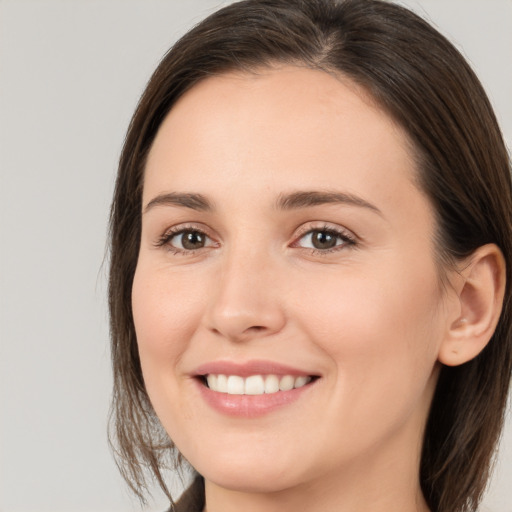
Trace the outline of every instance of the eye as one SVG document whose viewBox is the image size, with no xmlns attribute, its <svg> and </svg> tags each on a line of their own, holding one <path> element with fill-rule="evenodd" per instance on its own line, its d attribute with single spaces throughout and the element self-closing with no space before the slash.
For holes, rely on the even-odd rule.
<svg viewBox="0 0 512 512">
<path fill-rule="evenodd" d="M 332 228 L 325 228 L 321 229 L 313 229 L 304 234 L 300 238 L 295 244 L 297 246 L 326 252 L 346 245 L 352 245 L 355 243 L 353 239 L 343 232 L 335 230 Z"/>
<path fill-rule="evenodd" d="M 197 229 L 189 228 L 185 228 L 166 232 L 158 241 L 157 246 L 167 246 L 176 253 L 183 253 L 190 252 L 215 245 L 214 243 L 206 233 Z"/>
<path fill-rule="evenodd" d="M 207 237 L 203 232 L 197 231 L 188 230 L 176 234 L 171 238 L 170 243 L 177 248 L 187 250 L 192 250 L 199 249 L 205 247 L 206 243 Z"/>
</svg>

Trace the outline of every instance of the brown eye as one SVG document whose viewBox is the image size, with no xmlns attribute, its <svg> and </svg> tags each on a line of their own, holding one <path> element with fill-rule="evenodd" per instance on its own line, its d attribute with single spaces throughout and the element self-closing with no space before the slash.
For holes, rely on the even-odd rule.
<svg viewBox="0 0 512 512">
<path fill-rule="evenodd" d="M 329 249 L 335 247 L 337 243 L 339 237 L 337 235 L 327 231 L 314 231 L 311 236 L 311 242 L 314 248 L 319 249 Z"/>
<path fill-rule="evenodd" d="M 170 244 L 174 247 L 178 249 L 187 251 L 200 249 L 206 246 L 207 240 L 207 236 L 203 233 L 199 231 L 195 230 L 186 230 L 175 234 L 170 241 Z"/>
<path fill-rule="evenodd" d="M 354 242 L 346 234 L 330 229 L 315 229 L 317 230 L 312 230 L 303 235 L 297 243 L 299 247 L 307 248 L 322 251 L 328 251 L 338 247 L 340 248 L 346 245 L 352 245 Z"/>
</svg>

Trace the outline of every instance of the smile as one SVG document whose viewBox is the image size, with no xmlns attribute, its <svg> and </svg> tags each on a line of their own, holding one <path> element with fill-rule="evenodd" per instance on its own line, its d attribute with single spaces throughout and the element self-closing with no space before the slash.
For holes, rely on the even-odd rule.
<svg viewBox="0 0 512 512">
<path fill-rule="evenodd" d="M 311 382 L 312 376 L 274 375 L 254 375 L 243 377 L 237 375 L 209 374 L 206 377 L 206 382 L 209 389 L 216 392 L 234 395 L 255 395 L 272 394 L 284 391 L 288 391 L 302 387 Z"/>
<path fill-rule="evenodd" d="M 256 418 L 289 406 L 304 396 L 308 396 L 316 386 L 322 375 L 305 368 L 299 368 L 281 364 L 273 361 L 257 360 L 238 362 L 219 360 L 203 364 L 194 370 L 191 375 L 199 395 L 209 406 L 222 415 L 243 418 Z"/>
</svg>

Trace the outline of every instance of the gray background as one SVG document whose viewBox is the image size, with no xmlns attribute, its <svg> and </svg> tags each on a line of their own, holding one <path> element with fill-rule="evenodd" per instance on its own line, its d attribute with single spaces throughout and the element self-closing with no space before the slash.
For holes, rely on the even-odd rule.
<svg viewBox="0 0 512 512">
<path fill-rule="evenodd" d="M 105 430 L 111 382 L 108 343 L 104 257 L 107 217 L 117 160 L 128 121 L 146 81 L 163 53 L 178 36 L 222 3 L 211 0 L 0 0 L 0 302 L 0 512 L 136 511 L 140 507 L 129 496 L 107 449 Z M 462 49 L 480 75 L 497 111 L 510 148 L 512 139 L 512 0 L 411 0 L 406 2 L 431 20 Z M 483 509 L 498 512 L 512 512 L 512 421 L 510 414 L 497 468 Z M 147 510 L 163 511 L 165 503 L 159 494 Z"/>
</svg>

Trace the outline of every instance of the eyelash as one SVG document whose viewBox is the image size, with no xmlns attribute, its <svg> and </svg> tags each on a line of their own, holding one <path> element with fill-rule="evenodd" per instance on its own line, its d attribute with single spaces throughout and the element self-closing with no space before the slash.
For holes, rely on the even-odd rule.
<svg viewBox="0 0 512 512">
<path fill-rule="evenodd" d="M 309 227 L 298 235 L 295 242 L 293 242 L 292 247 L 296 247 L 310 251 L 312 255 L 325 255 L 347 249 L 349 247 L 354 247 L 358 244 L 356 239 L 349 231 L 339 228 L 337 228 L 327 225 L 320 227 Z M 331 235 L 342 241 L 342 243 L 331 248 L 326 249 L 306 248 L 295 245 L 306 236 L 313 233 L 323 233 Z"/>
<path fill-rule="evenodd" d="M 309 227 L 299 234 L 290 246 L 309 251 L 313 255 L 325 255 L 345 249 L 348 247 L 354 247 L 358 244 L 355 237 L 347 231 L 339 228 L 335 228 L 331 226 L 325 225 L 322 227 Z M 155 244 L 156 247 L 162 247 L 166 246 L 168 250 L 177 255 L 193 255 L 198 251 L 204 248 L 186 250 L 175 247 L 170 244 L 171 240 L 178 235 L 189 232 L 200 234 L 211 240 L 211 238 L 204 230 L 192 225 L 183 225 L 171 228 L 158 238 Z M 297 246 L 298 242 L 306 236 L 316 232 L 326 233 L 340 239 L 342 243 L 331 248 L 323 249 L 308 248 Z"/>
<path fill-rule="evenodd" d="M 170 228 L 164 234 L 160 236 L 155 244 L 156 247 L 165 247 L 174 254 L 181 255 L 192 255 L 196 253 L 199 249 L 193 250 L 186 250 L 180 249 L 171 245 L 171 240 L 178 235 L 189 232 L 198 233 L 204 236 L 209 239 L 211 239 L 205 230 L 201 229 L 196 226 L 192 225 L 179 226 Z"/>
</svg>

